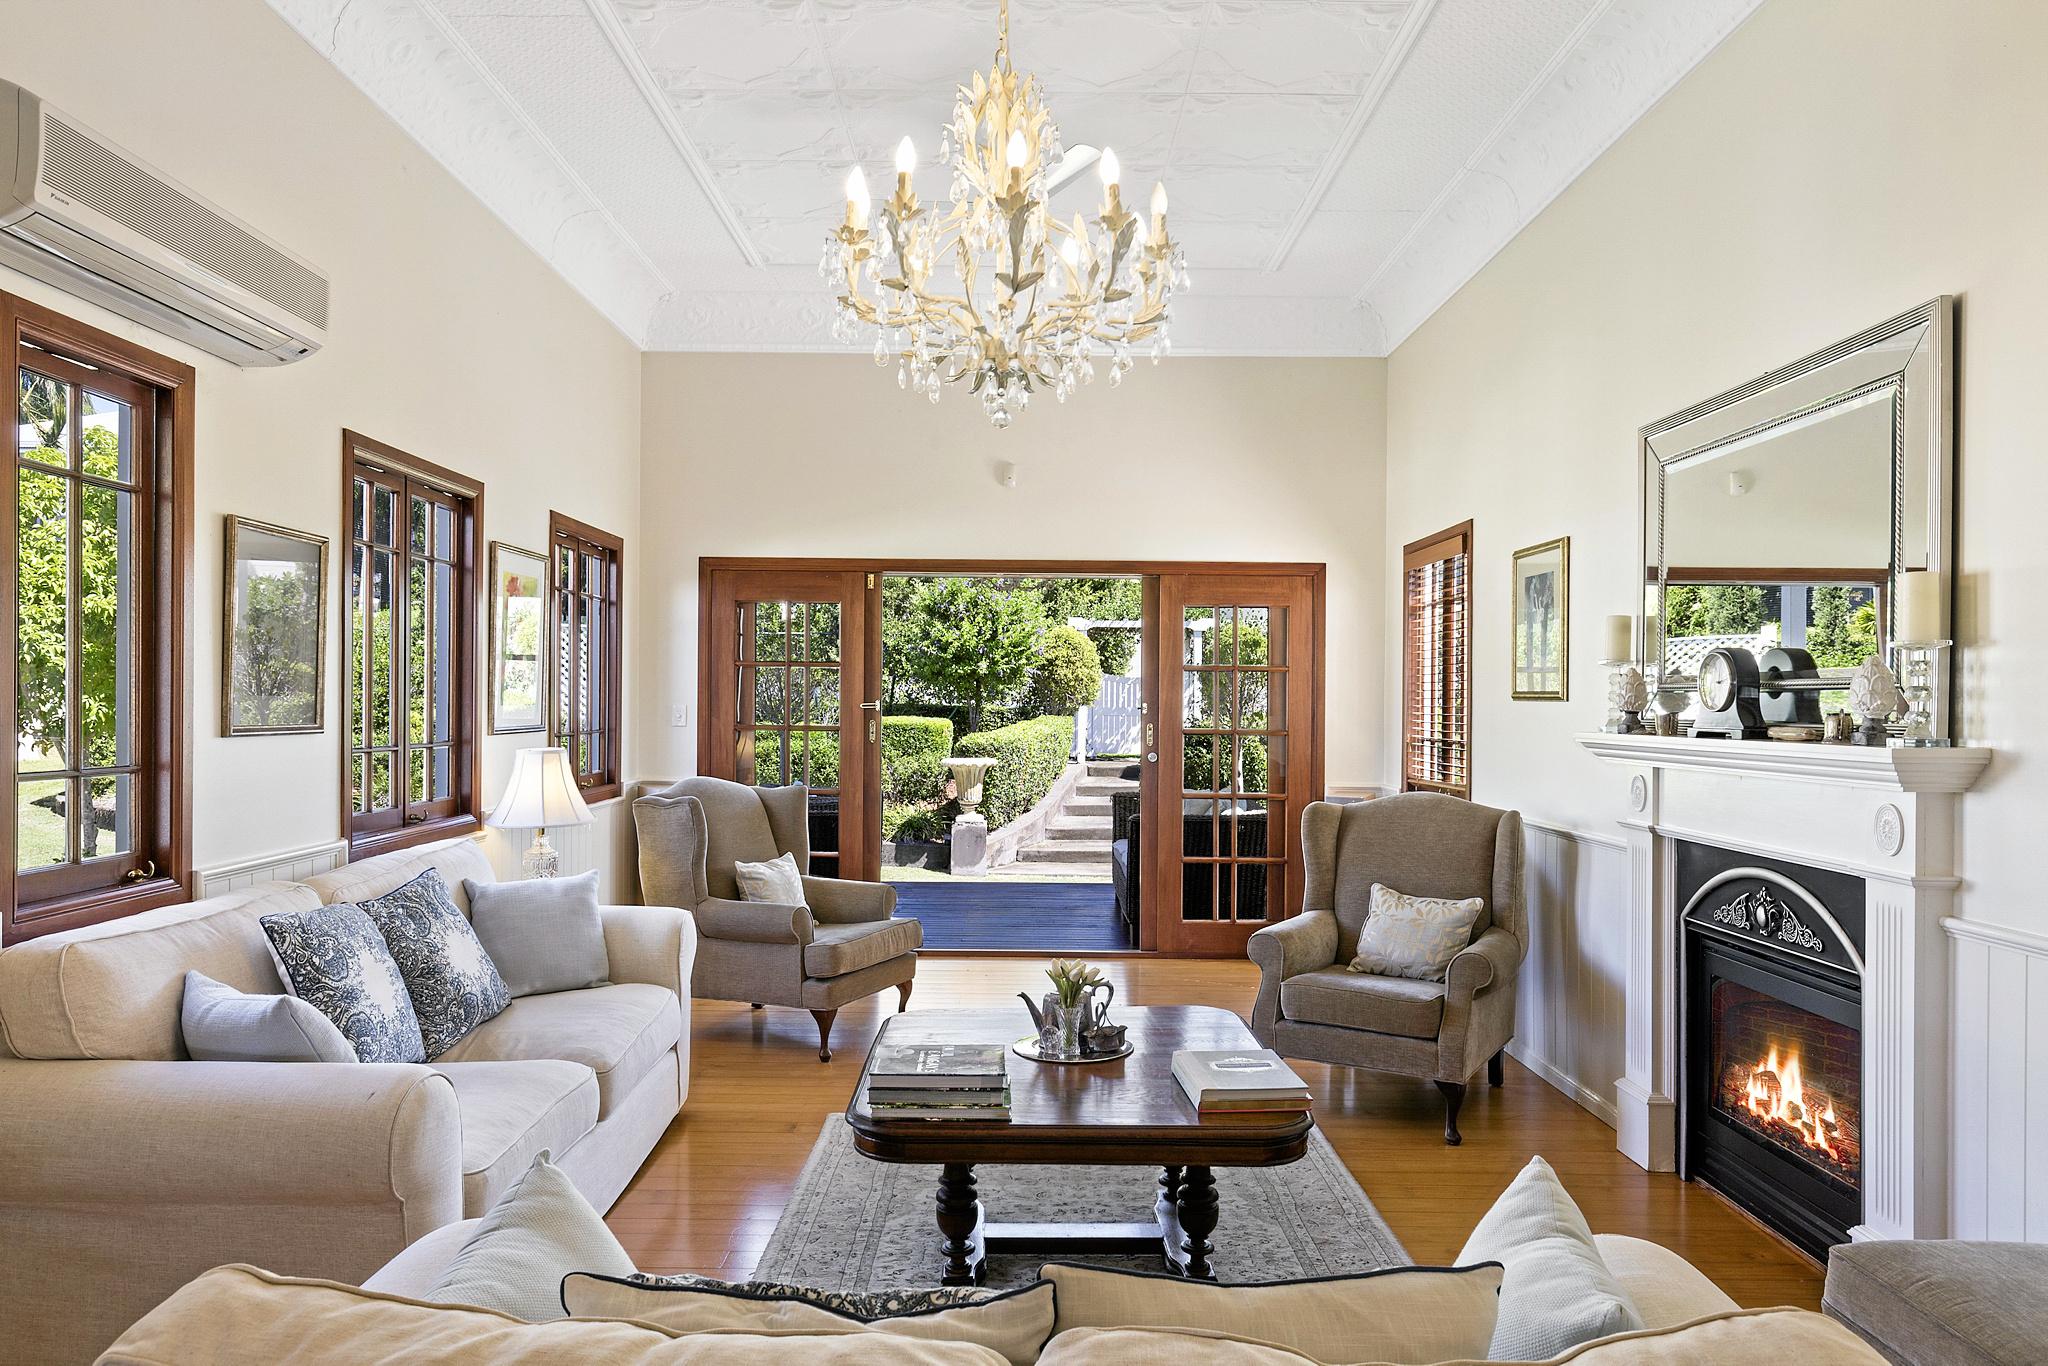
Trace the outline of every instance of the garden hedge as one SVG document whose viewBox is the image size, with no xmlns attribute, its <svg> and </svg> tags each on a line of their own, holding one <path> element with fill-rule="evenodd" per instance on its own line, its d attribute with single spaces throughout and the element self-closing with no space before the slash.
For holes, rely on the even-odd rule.
<svg viewBox="0 0 2048 1366">
<path fill-rule="evenodd" d="M 888 716 L 881 721 L 880 741 L 884 803 L 934 802 L 940 798 L 947 773 L 944 762 L 951 751 L 954 733 L 953 723 L 944 717 Z"/>
<path fill-rule="evenodd" d="M 985 779 L 981 810 L 993 830 L 1021 817 L 1046 796 L 1061 774 L 1073 749 L 1074 721 L 1073 716 L 1041 716 L 991 730 L 962 736 L 954 750 L 961 757 L 991 757 L 998 760 Z"/>
<path fill-rule="evenodd" d="M 791 762 L 791 771 L 786 781 L 781 774 L 781 732 L 766 729 L 754 732 L 755 772 L 753 782 L 761 786 L 803 784 L 812 789 L 839 787 L 839 735 L 831 732 L 798 732 L 800 739 L 809 743 L 796 745 Z M 803 763 L 806 747 L 809 755 L 809 773 L 805 774 Z"/>
</svg>

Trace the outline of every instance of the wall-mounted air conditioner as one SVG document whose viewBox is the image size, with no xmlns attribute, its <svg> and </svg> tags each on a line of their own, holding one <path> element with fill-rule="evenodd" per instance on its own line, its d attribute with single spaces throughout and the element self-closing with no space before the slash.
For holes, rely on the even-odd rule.
<svg viewBox="0 0 2048 1366">
<path fill-rule="evenodd" d="M 310 355 L 323 345 L 328 313 L 329 282 L 312 266 L 18 86 L 0 80 L 0 263 L 242 366 L 287 364 Z"/>
</svg>

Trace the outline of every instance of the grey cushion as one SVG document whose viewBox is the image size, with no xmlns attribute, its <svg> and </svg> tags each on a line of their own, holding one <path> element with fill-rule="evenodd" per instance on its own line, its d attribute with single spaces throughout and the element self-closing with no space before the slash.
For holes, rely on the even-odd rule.
<svg viewBox="0 0 2048 1366">
<path fill-rule="evenodd" d="M 359 903 L 386 942 L 400 970 L 417 1017 L 427 1056 L 438 1056 L 506 1007 L 511 997 L 506 984 L 460 909 L 456 906 L 439 871 L 431 866 L 394 890 Z"/>
<path fill-rule="evenodd" d="M 1289 977 L 1280 986 L 1281 1014 L 1288 1019 L 1420 1039 L 1436 1039 L 1442 1018 L 1446 988 L 1444 982 L 1361 975 L 1345 967 L 1332 966 Z"/>
<path fill-rule="evenodd" d="M 544 1151 L 506 1195 L 483 1217 L 475 1232 L 423 1298 L 436 1303 L 473 1305 L 498 1310 L 532 1323 L 564 1318 L 559 1289 L 565 1275 L 577 1271 L 623 1277 L 635 1274 L 634 1264 L 600 1216 Z"/>
<path fill-rule="evenodd" d="M 1823 1311 L 1863 1336 L 1890 1361 L 1918 1366 L 2002 1366 L 2041 1362 L 2048 1354 L 2048 1244 L 1932 1241 L 1874 1241 L 1836 1246 L 1830 1253 L 1823 1298 Z"/>
<path fill-rule="evenodd" d="M 427 1057 L 420 1026 L 401 971 L 374 922 L 355 904 L 338 903 L 313 909 L 264 915 L 259 921 L 277 961 L 280 975 L 290 992 L 320 1010 L 347 1038 L 359 1059 L 366 1062 L 421 1062 Z"/>
<path fill-rule="evenodd" d="M 185 973 L 180 1024 L 186 1049 L 193 1059 L 203 1061 L 358 1062 L 353 1045 L 323 1013 L 307 1002 L 289 995 L 247 995 L 193 969 Z"/>
<path fill-rule="evenodd" d="M 813 942 L 803 948 L 804 975 L 814 978 L 838 977 L 912 952 L 922 945 L 921 923 L 912 917 L 879 921 L 816 925 Z"/>
<path fill-rule="evenodd" d="M 494 883 L 465 879 L 473 929 L 513 998 L 602 985 L 610 973 L 598 901 L 598 874 L 593 871 L 573 877 Z"/>
<path fill-rule="evenodd" d="M 1585 1220 L 1546 1161 L 1535 1156 L 1482 1218 L 1455 1261 L 1458 1265 L 1497 1260 L 1506 1266 L 1489 1357 L 1494 1360 L 1543 1360 L 1597 1338 L 1644 1328 L 1638 1311 L 1602 1259 Z"/>
</svg>

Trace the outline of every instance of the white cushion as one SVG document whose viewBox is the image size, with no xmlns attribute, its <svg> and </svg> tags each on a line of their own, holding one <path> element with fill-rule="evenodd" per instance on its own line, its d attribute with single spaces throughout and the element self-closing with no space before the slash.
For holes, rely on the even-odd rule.
<svg viewBox="0 0 2048 1366">
<path fill-rule="evenodd" d="M 186 972 L 180 1022 L 186 1049 L 195 1061 L 358 1062 L 353 1045 L 325 1015 L 308 1003 L 290 995 L 245 994 L 194 970 Z"/>
<path fill-rule="evenodd" d="M 1356 972 L 1429 981 L 1443 981 L 1452 958 L 1470 944 L 1472 929 L 1484 907 L 1483 897 L 1453 899 L 1412 896 L 1375 882 L 1371 888 L 1368 914 L 1360 932 L 1357 950 L 1350 967 Z"/>
<path fill-rule="evenodd" d="M 480 1222 L 475 1232 L 423 1299 L 438 1303 L 468 1305 L 499 1310 L 531 1323 L 564 1318 L 560 1288 L 564 1275 L 579 1270 L 620 1277 L 632 1276 L 636 1269 L 627 1253 L 568 1177 L 542 1153 L 534 1159 L 529 1169 Z"/>
<path fill-rule="evenodd" d="M 1603 1260 L 1584 1219 L 1545 1159 L 1535 1157 L 1505 1190 L 1475 1228 L 1457 1259 L 1460 1264 L 1496 1260 L 1506 1267 L 1489 1355 L 1493 1360 L 1542 1360 L 1597 1338 L 1644 1328 L 1642 1317 Z"/>
<path fill-rule="evenodd" d="M 741 861 L 734 864 L 736 882 L 743 900 L 791 906 L 807 906 L 801 876 L 792 853 L 784 853 L 774 860 L 754 863 Z"/>
<path fill-rule="evenodd" d="M 497 884 L 472 879 L 464 881 L 473 929 L 514 997 L 581 989 L 603 984 L 610 973 L 598 900 L 598 874 L 592 871 L 574 877 L 533 879 Z"/>
</svg>

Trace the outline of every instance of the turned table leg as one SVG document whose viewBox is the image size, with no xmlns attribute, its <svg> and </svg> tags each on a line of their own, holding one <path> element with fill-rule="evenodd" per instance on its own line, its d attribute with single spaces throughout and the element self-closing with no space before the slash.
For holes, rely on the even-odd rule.
<svg viewBox="0 0 2048 1366">
<path fill-rule="evenodd" d="M 1176 1190 L 1178 1219 L 1184 1236 L 1182 1245 L 1186 1256 L 1185 1274 L 1192 1279 L 1214 1280 L 1216 1276 L 1209 1260 L 1215 1249 L 1209 1238 L 1218 1225 L 1220 1205 L 1212 1172 L 1207 1166 L 1186 1166 Z"/>
<path fill-rule="evenodd" d="M 972 1164 L 948 1163 L 943 1166 L 937 1193 L 937 1223 L 942 1236 L 942 1250 L 945 1260 L 941 1281 L 945 1285 L 970 1285 L 979 1283 L 984 1267 L 976 1256 L 975 1235 L 981 1214 Z"/>
</svg>

